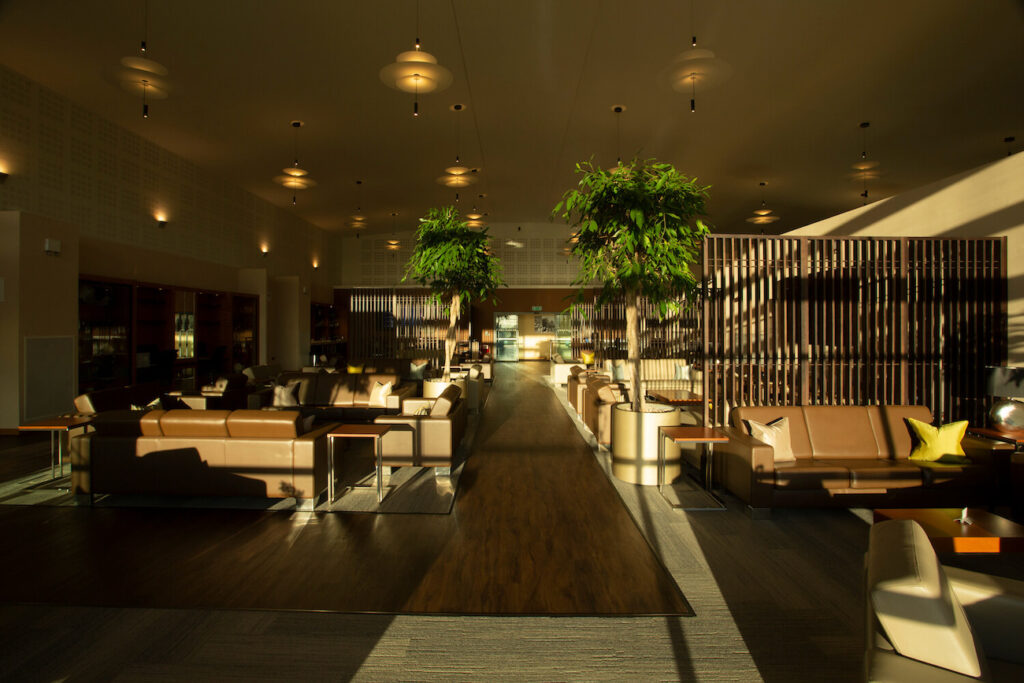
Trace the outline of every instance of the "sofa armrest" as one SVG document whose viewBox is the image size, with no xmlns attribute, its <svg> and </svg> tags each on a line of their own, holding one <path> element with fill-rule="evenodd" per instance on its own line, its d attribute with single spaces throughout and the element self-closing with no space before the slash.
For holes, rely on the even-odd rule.
<svg viewBox="0 0 1024 683">
<path fill-rule="evenodd" d="M 391 394 L 388 395 L 386 405 L 387 409 L 402 409 L 404 400 L 412 397 L 416 389 L 415 383 L 411 382 L 405 382 L 393 388 Z"/>
<path fill-rule="evenodd" d="M 415 415 L 418 411 L 424 408 L 429 410 L 433 407 L 435 399 L 419 397 L 409 397 L 402 400 L 401 405 L 401 415 L 406 416 Z"/>
<path fill-rule="evenodd" d="M 1020 646 L 1020 634 L 1024 626 L 1024 581 L 1017 580 L 951 567 L 942 567 L 957 599 L 964 608 L 974 632 L 981 642 L 986 655 L 1002 660 L 1024 664 L 1024 653 Z"/>
<path fill-rule="evenodd" d="M 1001 460 L 1009 461 L 1009 453 L 1015 451 L 1012 444 L 968 434 L 962 439 L 961 445 L 966 455 L 973 463 L 993 466 L 997 463 L 995 452 L 1007 456 Z"/>
<path fill-rule="evenodd" d="M 722 430 L 729 436 L 729 442 L 715 445 L 714 451 L 716 458 L 720 459 L 721 465 L 719 469 L 720 479 L 727 489 L 752 507 L 769 507 L 771 503 L 774 474 L 774 448 L 734 428 L 729 427 Z"/>
<path fill-rule="evenodd" d="M 295 438 L 292 443 L 292 468 L 293 486 L 296 497 L 314 499 L 323 491 L 327 490 L 329 446 L 326 435 L 341 423 L 332 422 L 305 433 Z"/>
</svg>

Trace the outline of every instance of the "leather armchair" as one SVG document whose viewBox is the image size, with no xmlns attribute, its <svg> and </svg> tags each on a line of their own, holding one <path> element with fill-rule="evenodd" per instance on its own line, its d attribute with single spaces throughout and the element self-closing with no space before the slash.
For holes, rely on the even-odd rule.
<svg viewBox="0 0 1024 683">
<path fill-rule="evenodd" d="M 868 632 L 865 671 L 867 681 L 930 682 L 1024 680 L 1024 653 L 1020 646 L 1020 634 L 1024 624 L 1024 582 L 940 565 L 924 530 L 917 522 L 909 520 L 891 520 L 875 524 L 871 529 L 867 559 L 866 583 Z"/>
<path fill-rule="evenodd" d="M 457 450 L 465 434 L 467 406 L 466 401 L 460 398 L 460 389 L 454 385 L 450 385 L 436 398 L 411 398 L 403 401 L 401 414 L 376 416 L 373 423 L 393 425 L 392 429 L 381 440 L 383 464 L 390 473 L 390 468 L 404 466 L 433 467 L 435 476 L 442 477 L 449 476 Z"/>
<path fill-rule="evenodd" d="M 607 445 L 611 444 L 611 414 L 612 406 L 618 403 L 629 402 L 631 398 L 626 383 L 614 383 L 602 378 L 589 380 L 585 385 L 582 402 L 582 420 L 594 435 L 599 444 Z"/>
</svg>

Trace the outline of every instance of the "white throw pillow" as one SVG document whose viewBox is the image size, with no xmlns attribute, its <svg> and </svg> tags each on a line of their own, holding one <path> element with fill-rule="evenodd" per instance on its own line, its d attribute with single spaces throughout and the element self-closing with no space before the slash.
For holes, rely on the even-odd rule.
<svg viewBox="0 0 1024 683">
<path fill-rule="evenodd" d="M 274 386 L 273 407 L 296 407 L 299 405 L 295 395 L 299 384 L 294 384 L 290 386 L 284 386 L 278 385 Z"/>
<path fill-rule="evenodd" d="M 380 383 L 382 382 L 375 382 L 374 386 L 371 390 L 368 405 L 374 407 L 387 408 L 387 400 L 392 391 L 392 382 Z"/>
<path fill-rule="evenodd" d="M 628 371 L 626 363 L 620 360 L 613 362 L 612 369 L 612 379 L 616 381 L 628 381 Z"/>
<path fill-rule="evenodd" d="M 788 462 L 797 460 L 792 450 L 788 418 L 781 417 L 765 425 L 752 420 L 747 421 L 752 437 L 774 448 L 774 462 Z"/>
<path fill-rule="evenodd" d="M 562 356 L 558 352 L 554 352 L 551 357 L 551 360 L 556 363 L 563 363 L 564 361 Z"/>
<path fill-rule="evenodd" d="M 691 366 L 687 364 L 675 364 L 675 379 L 678 380 L 691 381 Z"/>
</svg>

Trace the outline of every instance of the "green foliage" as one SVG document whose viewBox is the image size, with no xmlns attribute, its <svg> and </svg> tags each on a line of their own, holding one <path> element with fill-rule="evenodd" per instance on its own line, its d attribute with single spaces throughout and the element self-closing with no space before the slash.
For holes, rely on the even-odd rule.
<svg viewBox="0 0 1024 683">
<path fill-rule="evenodd" d="M 580 286 L 576 301 L 582 300 L 585 286 L 595 280 L 602 284 L 597 303 L 604 303 L 621 295 L 645 297 L 659 308 L 662 315 L 697 288 L 698 283 L 690 268 L 698 259 L 708 228 L 698 217 L 704 214 L 708 188 L 681 174 L 669 163 L 635 159 L 612 170 L 599 168 L 591 162 L 577 164 L 576 173 L 581 175 L 577 188 L 566 192 L 552 213 L 574 227 L 571 253 L 579 259 L 579 273 L 573 284 Z"/>
<path fill-rule="evenodd" d="M 420 219 L 415 248 L 406 266 L 403 282 L 410 279 L 430 288 L 435 298 L 446 306 L 455 295 L 459 295 L 461 305 L 466 307 L 471 301 L 489 299 L 502 284 L 500 263 L 490 250 L 487 230 L 473 231 L 461 220 L 454 206 L 430 209 L 425 217 Z"/>
</svg>

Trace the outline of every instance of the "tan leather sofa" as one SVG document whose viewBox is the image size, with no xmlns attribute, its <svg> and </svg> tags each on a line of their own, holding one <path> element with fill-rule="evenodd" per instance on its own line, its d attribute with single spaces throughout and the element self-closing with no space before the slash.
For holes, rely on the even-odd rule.
<svg viewBox="0 0 1024 683">
<path fill-rule="evenodd" d="M 568 401 L 575 411 L 582 417 L 584 397 L 588 382 L 599 380 L 610 381 L 610 377 L 591 370 L 572 370 L 568 379 L 566 387 Z"/>
<path fill-rule="evenodd" d="M 337 425 L 331 424 L 309 431 L 296 411 L 229 410 L 170 410 L 153 410 L 141 415 L 114 414 L 110 419 L 101 414 L 91 425 L 93 431 L 71 439 L 72 488 L 74 495 L 90 497 L 94 494 L 134 494 L 236 496 L 307 499 L 316 498 L 327 489 L 327 433 Z"/>
<path fill-rule="evenodd" d="M 381 440 L 384 467 L 416 466 L 434 468 L 435 476 L 449 476 L 458 448 L 466 433 L 467 404 L 460 396 L 461 390 L 456 385 L 450 385 L 437 397 L 432 399 L 422 398 L 410 398 L 403 401 L 402 412 L 398 415 L 382 415 L 374 419 L 374 424 L 387 424 L 393 427 Z"/>
<path fill-rule="evenodd" d="M 563 385 L 567 384 L 573 367 L 578 367 L 586 370 L 586 365 L 579 361 L 557 361 L 553 359 L 550 362 L 550 377 L 553 384 L 559 385 Z"/>
<path fill-rule="evenodd" d="M 133 406 L 144 406 L 161 396 L 161 390 L 157 385 L 146 384 L 96 390 L 84 393 L 76 397 L 73 402 L 75 413 L 79 415 L 93 415 L 114 410 L 125 411 L 131 410 Z"/>
<path fill-rule="evenodd" d="M 242 370 L 242 374 L 246 375 L 248 384 L 253 385 L 261 385 L 273 382 L 281 371 L 280 365 L 274 364 L 251 366 Z"/>
<path fill-rule="evenodd" d="M 967 436 L 962 443 L 972 462 L 959 466 L 908 460 L 913 443 L 905 418 L 909 417 L 931 424 L 931 411 L 925 406 L 785 406 L 781 407 L 736 407 L 730 413 L 729 442 L 715 446 L 716 467 L 721 483 L 754 510 L 783 506 L 855 506 L 878 507 L 960 506 L 990 502 L 993 491 L 991 442 Z M 795 462 L 775 462 L 773 448 L 751 437 L 745 420 L 753 420 L 764 424 L 781 417 L 788 417 Z"/>
<path fill-rule="evenodd" d="M 890 520 L 875 524 L 871 529 L 866 566 L 867 640 L 865 663 L 865 679 L 870 682 L 929 683 L 980 681 L 1024 681 L 1024 651 L 1021 647 L 1021 634 L 1024 629 L 1024 582 L 941 565 L 922 527 L 912 520 Z"/>
<path fill-rule="evenodd" d="M 370 422 L 376 415 L 399 412 L 403 399 L 411 397 L 415 391 L 415 385 L 410 382 L 403 382 L 399 373 L 370 373 L 350 374 L 346 372 L 329 373 L 323 371 L 315 373 L 285 372 L 278 375 L 278 384 L 285 386 L 298 385 L 294 394 L 303 416 L 314 415 L 318 420 Z M 392 391 L 383 407 L 369 405 L 371 391 L 377 382 L 383 383 L 392 382 Z"/>
<path fill-rule="evenodd" d="M 702 372 L 686 360 L 679 358 L 670 358 L 666 359 L 640 359 L 641 376 L 645 391 L 661 389 L 681 389 L 703 394 Z M 596 369 L 614 381 L 630 382 L 628 366 L 623 358 L 613 360 L 606 360 Z"/>
</svg>

